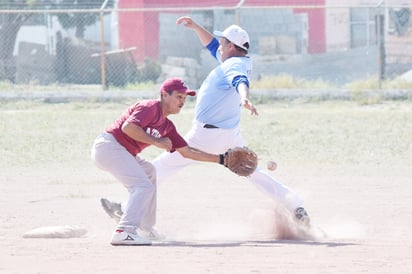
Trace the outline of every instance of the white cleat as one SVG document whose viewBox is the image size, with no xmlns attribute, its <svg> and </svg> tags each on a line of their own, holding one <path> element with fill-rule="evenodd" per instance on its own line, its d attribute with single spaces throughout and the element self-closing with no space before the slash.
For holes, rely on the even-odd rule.
<svg viewBox="0 0 412 274">
<path fill-rule="evenodd" d="M 135 233 L 129 233 L 123 230 L 117 229 L 113 234 L 111 242 L 111 245 L 117 246 L 120 245 L 151 245 L 151 241 L 142 237 L 141 237 Z"/>
</svg>

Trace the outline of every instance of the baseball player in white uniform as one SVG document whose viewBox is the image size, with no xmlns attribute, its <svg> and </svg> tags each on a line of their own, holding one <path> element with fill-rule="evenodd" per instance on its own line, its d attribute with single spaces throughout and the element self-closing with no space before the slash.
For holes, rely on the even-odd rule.
<svg viewBox="0 0 412 274">
<path fill-rule="evenodd" d="M 249 80 L 252 70 L 252 59 L 247 55 L 250 43 L 248 33 L 238 25 L 231 25 L 222 32 L 215 31 L 214 33 L 219 39 L 215 38 L 212 34 L 189 17 L 179 17 L 177 23 L 195 31 L 200 41 L 221 64 L 211 71 L 202 84 L 198 92 L 195 108 L 195 115 L 191 129 L 184 138 L 190 146 L 209 153 L 217 154 L 224 153 L 227 149 L 246 145 L 239 128 L 242 106 L 250 111 L 252 115 L 259 115 L 249 98 Z M 303 202 L 301 198 L 287 187 L 275 179 L 263 169 L 258 167 L 254 173 L 248 178 L 250 182 L 276 202 L 281 204 L 295 216 L 296 220 L 304 224 L 309 224 L 310 220 L 306 211 L 303 207 Z M 165 152 L 152 161 L 156 168 L 158 184 L 165 181 L 182 169 L 195 162 L 183 157 L 178 153 L 169 153 Z M 113 217 L 109 210 L 120 207 L 106 200 L 101 202 L 108 214 Z"/>
</svg>

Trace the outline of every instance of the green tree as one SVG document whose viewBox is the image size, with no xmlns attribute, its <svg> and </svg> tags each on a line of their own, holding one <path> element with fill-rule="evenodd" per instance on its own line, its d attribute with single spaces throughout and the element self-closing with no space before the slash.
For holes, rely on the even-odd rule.
<svg viewBox="0 0 412 274">
<path fill-rule="evenodd" d="M 15 67 L 13 59 L 13 52 L 17 34 L 22 25 L 33 15 L 33 13 L 15 12 L 8 13 L 0 13 L 0 80 L 7 80 L 14 81 L 14 74 Z M 0 2 L 0 10 L 14 10 L 19 11 L 31 9 L 45 8 L 50 4 L 50 0 L 9 0 Z"/>
<path fill-rule="evenodd" d="M 36 13 L 22 12 L 20 11 L 42 9 L 48 10 L 59 9 L 99 9 L 106 0 L 5 0 L 7 1 L 0 0 L 0 10 L 9 10 L 10 12 L 4 13 L 0 13 L 0 80 L 7 80 L 14 81 L 15 73 L 15 63 L 13 57 L 13 52 L 18 32 L 27 20 L 36 15 Z M 76 28 L 76 37 L 82 38 L 86 27 L 95 23 L 99 18 L 99 14 L 83 13 L 71 13 L 71 14 L 57 13 L 58 19 L 63 28 Z M 106 7 L 108 8 L 113 7 L 113 0 L 108 0 Z"/>
<path fill-rule="evenodd" d="M 76 30 L 76 37 L 83 38 L 86 27 L 95 23 L 96 23 L 99 18 L 100 13 L 65 13 L 63 14 L 61 13 L 57 15 L 60 23 L 64 29 L 75 28 Z M 60 9 L 99 9 L 105 1 L 103 0 L 60 0 L 56 7 Z M 113 6 L 113 0 L 109 0 L 107 3 L 106 8 L 109 8 Z"/>
</svg>

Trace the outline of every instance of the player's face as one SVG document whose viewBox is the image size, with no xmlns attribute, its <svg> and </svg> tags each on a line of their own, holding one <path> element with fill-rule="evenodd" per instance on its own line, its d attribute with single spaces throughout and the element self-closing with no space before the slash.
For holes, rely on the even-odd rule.
<svg viewBox="0 0 412 274">
<path fill-rule="evenodd" d="M 169 114 L 175 114 L 179 113 L 182 107 L 184 106 L 187 94 L 182 92 L 174 91 L 169 95 L 168 93 L 165 93 L 164 101 Z"/>
<path fill-rule="evenodd" d="M 219 43 L 220 41 L 219 51 L 221 55 L 221 60 L 222 62 L 226 60 L 229 56 L 230 58 L 231 50 L 233 45 L 230 41 L 225 38 L 220 38 Z"/>
</svg>

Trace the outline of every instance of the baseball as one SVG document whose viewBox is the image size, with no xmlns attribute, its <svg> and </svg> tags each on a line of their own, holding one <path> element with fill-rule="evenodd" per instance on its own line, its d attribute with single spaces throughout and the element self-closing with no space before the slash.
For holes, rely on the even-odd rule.
<svg viewBox="0 0 412 274">
<path fill-rule="evenodd" d="M 277 166 L 276 162 L 272 161 L 268 161 L 267 165 L 267 169 L 272 171 L 276 170 Z"/>
</svg>

